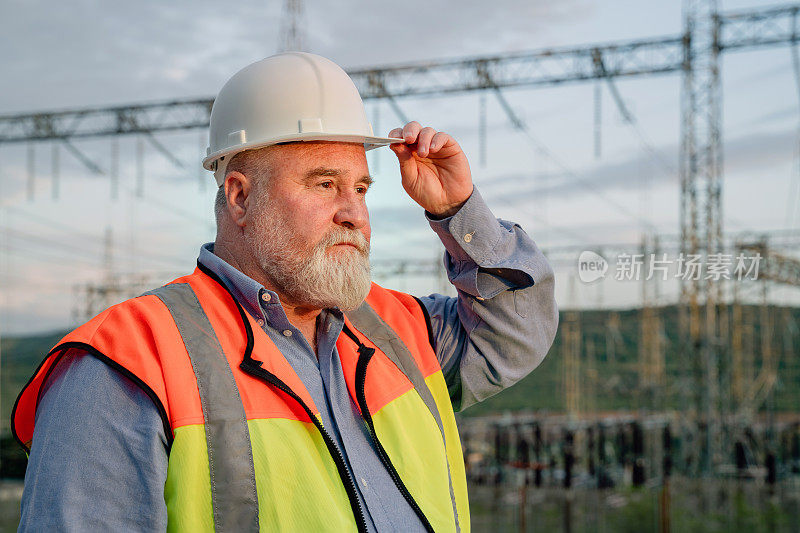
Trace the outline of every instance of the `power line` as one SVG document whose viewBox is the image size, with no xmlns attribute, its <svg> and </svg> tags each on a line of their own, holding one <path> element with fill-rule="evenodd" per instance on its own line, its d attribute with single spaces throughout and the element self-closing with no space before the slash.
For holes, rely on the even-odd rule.
<svg viewBox="0 0 800 533">
<path fill-rule="evenodd" d="M 592 182 L 581 177 L 552 152 L 549 147 L 532 133 L 527 125 L 516 113 L 498 88 L 495 92 L 497 97 L 516 129 L 522 132 L 528 139 L 537 152 L 551 161 L 575 182 L 589 190 L 624 215 L 655 230 L 655 225 L 648 220 L 643 219 L 625 206 L 609 197 Z"/>
<path fill-rule="evenodd" d="M 39 244 L 43 246 L 48 250 L 59 249 L 68 254 L 73 254 L 82 257 L 102 255 L 102 250 L 84 246 L 64 242 L 21 230 L 4 226 L 0 226 L 0 231 L 4 231 L 7 235 L 24 243 L 29 244 Z M 167 255 L 157 254 L 150 252 L 139 252 L 135 255 L 141 258 L 173 265 L 185 263 L 186 259 Z M 119 252 L 115 249 L 115 256 Z M 121 250 L 127 253 L 126 249 Z"/>
<path fill-rule="evenodd" d="M 598 48 L 593 54 L 593 58 L 599 74 L 604 78 L 608 86 L 613 99 L 617 105 L 624 122 L 630 126 L 636 134 L 645 150 L 657 161 L 672 175 L 677 177 L 678 170 L 664 159 L 657 149 L 653 145 L 641 127 L 638 121 L 625 103 L 614 81 L 613 77 L 609 76 L 605 66 L 602 54 Z"/>
</svg>

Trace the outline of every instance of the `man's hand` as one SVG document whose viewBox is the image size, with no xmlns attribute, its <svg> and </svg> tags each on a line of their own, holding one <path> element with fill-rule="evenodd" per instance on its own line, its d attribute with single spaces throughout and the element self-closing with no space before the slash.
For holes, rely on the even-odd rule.
<svg viewBox="0 0 800 533">
<path fill-rule="evenodd" d="M 423 128 L 417 121 L 411 121 L 402 128 L 393 129 L 388 136 L 396 138 L 402 137 L 406 144 L 398 143 L 389 145 L 398 157 L 403 187 L 412 199 L 437 218 L 443 218 L 454 215 L 471 195 L 473 190 L 470 168 L 466 157 L 459 145 L 451 136 L 428 127 Z"/>
</svg>

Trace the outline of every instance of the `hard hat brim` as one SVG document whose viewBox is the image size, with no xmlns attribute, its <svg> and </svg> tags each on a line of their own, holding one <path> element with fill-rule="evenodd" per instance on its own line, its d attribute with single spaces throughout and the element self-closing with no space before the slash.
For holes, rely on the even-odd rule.
<svg viewBox="0 0 800 533">
<path fill-rule="evenodd" d="M 300 133 L 272 139 L 266 141 L 247 143 L 234 146 L 208 155 L 203 161 L 203 167 L 207 170 L 214 170 L 212 164 L 216 161 L 246 150 L 251 150 L 258 149 L 277 144 L 292 142 L 302 142 L 323 141 L 346 142 L 363 143 L 366 151 L 379 147 L 397 143 L 403 143 L 406 141 L 401 138 L 381 137 L 371 136 L 309 132 L 307 133 Z"/>
</svg>

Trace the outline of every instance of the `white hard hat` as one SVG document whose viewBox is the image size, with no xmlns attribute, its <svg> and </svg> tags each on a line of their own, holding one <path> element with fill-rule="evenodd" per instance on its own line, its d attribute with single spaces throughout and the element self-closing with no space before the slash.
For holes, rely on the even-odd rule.
<svg viewBox="0 0 800 533">
<path fill-rule="evenodd" d="M 223 185 L 227 163 L 238 152 L 290 141 L 318 141 L 363 142 L 366 150 L 402 141 L 404 139 L 375 137 L 365 111 L 359 92 L 346 72 L 333 62 L 321 56 L 300 52 L 288 52 L 271 56 L 247 66 L 231 77 L 219 92 L 211 110 L 207 156 L 203 161 L 203 168 L 213 170 L 218 186 Z"/>
</svg>

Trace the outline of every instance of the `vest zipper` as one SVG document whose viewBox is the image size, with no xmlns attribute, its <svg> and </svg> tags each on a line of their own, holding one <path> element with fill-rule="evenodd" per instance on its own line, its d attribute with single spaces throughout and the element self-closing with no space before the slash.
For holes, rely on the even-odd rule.
<svg viewBox="0 0 800 533">
<path fill-rule="evenodd" d="M 376 447 L 378 455 L 400 492 L 417 515 L 428 532 L 435 533 L 429 521 L 403 482 L 378 438 L 375 430 L 372 418 L 367 405 L 365 393 L 365 380 L 367 367 L 376 350 L 362 344 L 352 331 L 345 325 L 343 330 L 358 346 L 359 355 L 356 367 L 356 392 L 357 400 L 362 416 L 367 424 Z"/>
<path fill-rule="evenodd" d="M 355 483 L 344 465 L 344 458 L 332 439 L 314 414 L 300 397 L 275 375 L 259 366 L 260 362 L 253 359 L 242 361 L 240 368 L 245 372 L 261 379 L 272 385 L 290 396 L 301 405 L 321 434 L 330 454 L 333 458 L 345 487 L 360 532 L 368 532 L 366 521 L 361 504 L 357 497 Z"/>
</svg>

